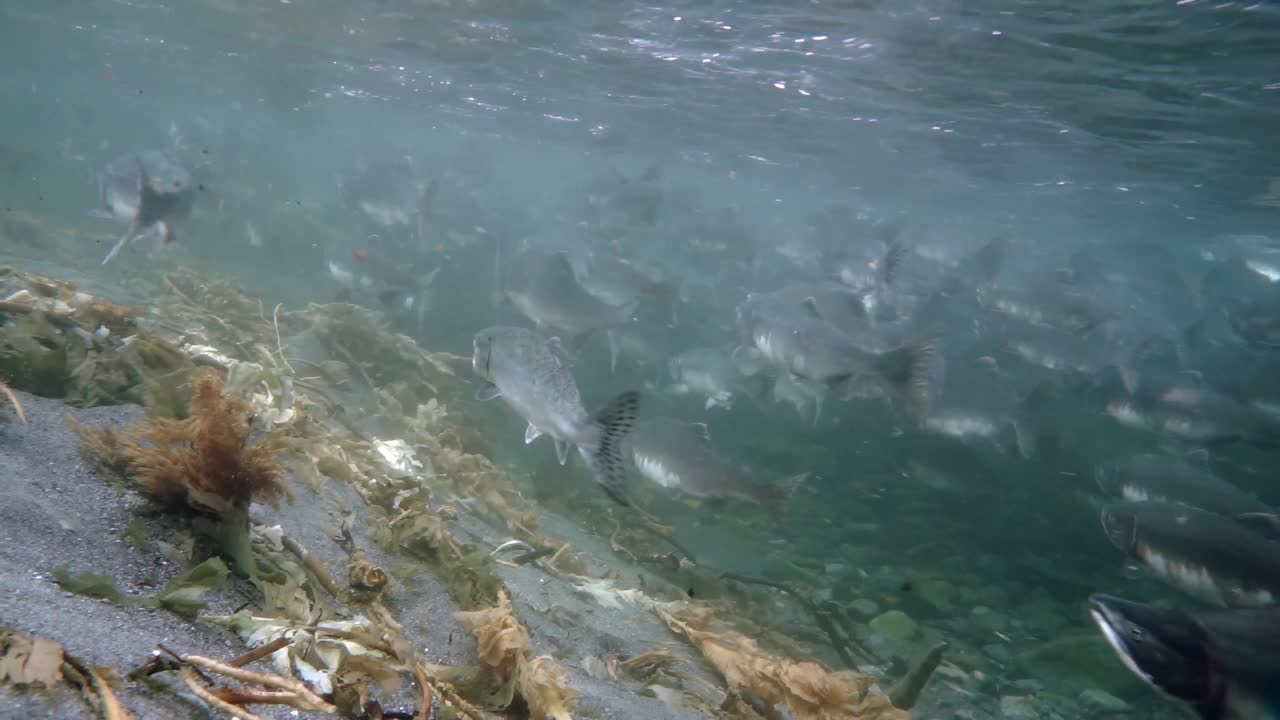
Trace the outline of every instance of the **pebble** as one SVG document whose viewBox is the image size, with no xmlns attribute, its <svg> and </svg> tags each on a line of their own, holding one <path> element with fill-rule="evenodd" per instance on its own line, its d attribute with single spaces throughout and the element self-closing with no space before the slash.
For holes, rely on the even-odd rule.
<svg viewBox="0 0 1280 720">
<path fill-rule="evenodd" d="M 904 612 L 897 610 L 890 610 L 871 619 L 869 625 L 872 632 L 890 640 L 897 641 L 909 640 L 916 636 L 919 630 L 917 623 Z"/>
<path fill-rule="evenodd" d="M 1122 713 L 1129 712 L 1132 708 L 1127 702 L 1111 694 L 1099 689 L 1089 689 L 1082 692 L 1078 699 L 1081 705 L 1093 709 L 1099 714 Z"/>
<path fill-rule="evenodd" d="M 850 603 L 850 607 L 859 614 L 865 617 L 869 617 L 874 616 L 879 613 L 880 609 L 878 604 L 873 600 L 866 598 L 859 598 L 854 600 Z"/>
<path fill-rule="evenodd" d="M 1021 695 L 1017 696 L 1002 696 L 1000 702 L 1001 714 L 1005 720 L 1038 720 L 1039 715 L 1036 709 L 1036 704 L 1034 696 Z"/>
</svg>

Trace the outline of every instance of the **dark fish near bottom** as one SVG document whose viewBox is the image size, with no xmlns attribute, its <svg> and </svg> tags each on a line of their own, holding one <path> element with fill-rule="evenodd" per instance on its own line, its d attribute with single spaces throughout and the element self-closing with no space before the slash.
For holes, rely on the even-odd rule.
<svg viewBox="0 0 1280 720">
<path fill-rule="evenodd" d="M 1104 595 L 1090 597 L 1090 613 L 1107 640 L 1129 669 L 1153 687 L 1186 704 L 1203 720 L 1275 720 L 1280 717 L 1280 607 L 1207 612 L 1192 614 L 1174 609 L 1160 608 Z"/>
<path fill-rule="evenodd" d="M 194 201 L 194 191 L 190 173 L 165 153 L 157 151 L 127 154 L 108 165 L 100 182 L 100 207 L 91 213 L 96 216 L 129 221 L 129 227 L 100 263 L 105 265 L 127 245 L 144 236 L 156 234 L 162 246 L 176 243 L 174 224 L 190 215 Z"/>
</svg>

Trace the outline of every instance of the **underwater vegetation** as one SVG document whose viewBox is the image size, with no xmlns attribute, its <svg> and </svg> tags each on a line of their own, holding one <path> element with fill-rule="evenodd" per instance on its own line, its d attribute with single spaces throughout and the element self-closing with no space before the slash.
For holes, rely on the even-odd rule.
<svg viewBox="0 0 1280 720">
<path fill-rule="evenodd" d="M 571 588 L 612 587 L 608 569 L 543 526 L 543 513 L 492 459 L 462 400 L 470 396 L 469 359 L 427 350 L 390 330 L 379 313 L 340 303 L 268 311 L 234 283 L 178 268 L 157 278 L 159 295 L 145 312 L 118 307 L 63 283 L 13 269 L 4 278 L 15 287 L 45 287 L 1 306 L 0 339 L 35 331 L 74 368 L 59 383 L 18 385 L 79 404 L 143 403 L 148 416 L 126 427 L 90 426 L 67 418 L 90 458 L 148 500 L 139 517 L 126 536 L 141 553 L 168 546 L 187 569 L 141 599 L 121 589 L 111 575 L 54 568 L 52 577 L 64 591 L 118 605 L 160 608 L 192 622 L 220 625 L 243 639 L 247 649 L 238 658 L 215 658 L 160 645 L 152 657 L 122 676 L 154 691 L 194 699 L 217 716 L 255 718 L 254 706 L 280 706 L 349 718 L 397 717 L 389 708 L 409 704 L 414 718 L 578 718 L 582 699 L 561 659 L 534 649 L 542 611 L 521 603 L 498 570 L 534 573 Z M 752 581 L 697 566 L 666 524 L 600 504 L 581 508 L 582 518 L 620 554 L 670 574 L 678 585 L 587 593 L 587 600 L 606 610 L 623 601 L 647 615 L 696 654 L 687 658 L 666 648 L 604 659 L 601 670 L 612 682 L 640 684 L 645 695 L 710 716 L 750 720 L 782 717 L 780 707 L 801 720 L 907 718 L 874 677 L 851 670 L 833 671 L 807 657 L 808 649 L 759 622 L 768 612 L 734 584 Z M 456 605 L 452 619 L 476 638 L 475 665 L 432 665 L 413 644 L 399 614 L 411 605 L 401 586 L 422 572 L 431 575 Z M 367 527 L 358 527 L 349 511 L 327 532 L 344 554 L 339 567 L 276 527 L 263 526 L 255 502 L 275 509 L 297 493 L 291 482 L 325 495 L 331 482 L 349 487 L 363 504 Z M 121 700 L 86 694 L 102 718 L 130 718 Z M 220 593 L 232 589 L 253 600 L 229 615 L 213 613 Z M 510 541 L 492 541 L 476 536 L 475 521 Z M 698 587 L 710 600 L 688 600 L 680 587 Z M 847 618 L 831 637 L 849 642 Z"/>
</svg>

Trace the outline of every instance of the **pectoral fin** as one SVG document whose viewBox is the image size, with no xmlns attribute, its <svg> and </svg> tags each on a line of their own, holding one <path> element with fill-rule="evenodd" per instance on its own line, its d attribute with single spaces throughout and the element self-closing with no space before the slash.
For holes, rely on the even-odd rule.
<svg viewBox="0 0 1280 720">
<path fill-rule="evenodd" d="M 567 458 L 569 447 L 568 443 L 560 439 L 556 439 L 555 442 L 557 457 L 560 465 L 565 465 Z"/>
<path fill-rule="evenodd" d="M 497 386 L 492 383 L 487 383 L 476 392 L 476 399 L 480 401 L 488 401 L 500 397 L 501 393 Z"/>
<path fill-rule="evenodd" d="M 526 445 L 531 443 L 543 434 L 540 430 L 530 423 L 527 427 L 525 432 L 524 439 Z"/>
</svg>

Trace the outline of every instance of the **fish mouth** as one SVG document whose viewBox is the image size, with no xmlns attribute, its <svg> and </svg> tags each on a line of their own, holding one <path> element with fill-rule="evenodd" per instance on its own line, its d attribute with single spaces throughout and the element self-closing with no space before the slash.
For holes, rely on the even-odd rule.
<svg viewBox="0 0 1280 720">
<path fill-rule="evenodd" d="M 1110 646 L 1129 670 L 1152 686 L 1176 699 L 1195 704 L 1211 703 L 1223 690 L 1220 678 L 1214 671 L 1213 663 L 1206 646 L 1206 633 L 1200 624 L 1184 612 L 1141 604 L 1106 595 L 1094 595 L 1089 599 L 1090 614 Z"/>
</svg>

